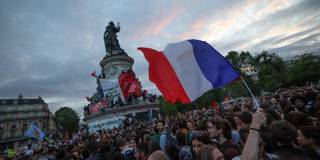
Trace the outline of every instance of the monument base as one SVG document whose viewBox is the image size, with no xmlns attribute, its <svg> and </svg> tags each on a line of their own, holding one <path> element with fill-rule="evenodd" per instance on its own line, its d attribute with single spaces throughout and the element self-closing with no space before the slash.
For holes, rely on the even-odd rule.
<svg viewBox="0 0 320 160">
<path fill-rule="evenodd" d="M 107 109 L 106 111 L 96 114 L 92 115 L 86 115 L 84 119 L 83 119 L 86 124 L 87 124 L 89 131 L 90 132 L 92 133 L 102 129 L 108 129 L 117 128 L 121 126 L 122 125 L 122 121 L 127 118 L 133 118 L 139 120 L 143 120 L 148 121 L 152 117 L 153 120 L 158 118 L 160 106 L 158 103 L 149 103 L 151 104 L 145 103 L 147 104 L 139 104 L 114 108 Z M 151 113 L 152 115 L 149 114 Z"/>
</svg>

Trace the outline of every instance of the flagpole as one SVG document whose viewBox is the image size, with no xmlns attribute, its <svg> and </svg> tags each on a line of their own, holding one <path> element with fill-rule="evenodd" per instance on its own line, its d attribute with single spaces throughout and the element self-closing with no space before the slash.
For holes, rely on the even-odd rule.
<svg viewBox="0 0 320 160">
<path fill-rule="evenodd" d="M 241 79 L 244 84 L 248 90 L 252 97 L 257 108 L 257 109 L 260 108 L 258 104 L 256 99 L 251 90 L 248 86 L 244 79 L 243 80 L 242 76 L 240 76 Z"/>
<path fill-rule="evenodd" d="M 200 110 L 198 106 L 197 105 L 196 103 L 195 105 L 198 111 L 199 110 Z"/>
</svg>

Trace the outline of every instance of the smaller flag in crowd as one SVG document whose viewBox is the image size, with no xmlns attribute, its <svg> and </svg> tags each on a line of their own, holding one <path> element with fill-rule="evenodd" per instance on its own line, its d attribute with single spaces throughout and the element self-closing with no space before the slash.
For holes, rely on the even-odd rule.
<svg viewBox="0 0 320 160">
<path fill-rule="evenodd" d="M 118 78 L 120 87 L 122 91 L 124 97 L 127 97 L 133 94 L 134 95 L 137 97 L 143 96 L 142 95 L 142 89 L 141 85 L 139 81 L 136 77 L 134 72 L 132 70 L 128 70 L 130 71 L 124 72 L 121 74 L 120 74 Z"/>
<path fill-rule="evenodd" d="M 96 71 L 95 71 L 90 74 L 90 75 L 96 78 L 97 78 Z"/>
<path fill-rule="evenodd" d="M 28 129 L 25 134 L 25 136 L 31 137 L 41 140 L 43 140 L 44 136 L 45 138 L 45 133 L 41 131 L 35 123 L 32 123 Z"/>
<path fill-rule="evenodd" d="M 217 102 L 213 100 L 211 103 L 212 108 L 215 109 L 217 108 Z"/>
<path fill-rule="evenodd" d="M 96 102 L 98 103 L 95 103 L 91 105 L 90 104 L 89 110 L 90 108 L 90 113 L 98 113 L 100 111 L 101 107 L 100 102 Z"/>
<path fill-rule="evenodd" d="M 132 83 L 129 88 L 127 92 L 128 92 L 129 95 L 133 94 L 137 97 L 138 97 L 142 96 L 142 92 L 141 87 L 138 81 L 136 81 Z"/>
<path fill-rule="evenodd" d="M 96 103 L 91 104 L 89 107 L 90 113 L 96 113 L 100 112 L 101 109 L 106 108 L 108 107 L 109 103 L 109 98 L 107 97 L 103 99 Z"/>
<path fill-rule="evenodd" d="M 108 107 L 109 103 L 109 97 L 107 97 L 101 100 L 101 107 L 106 108 Z"/>
</svg>

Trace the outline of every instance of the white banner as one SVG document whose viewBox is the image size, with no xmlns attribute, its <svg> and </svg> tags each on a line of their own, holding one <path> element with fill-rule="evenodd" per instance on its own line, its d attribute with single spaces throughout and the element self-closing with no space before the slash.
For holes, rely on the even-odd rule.
<svg viewBox="0 0 320 160">
<path fill-rule="evenodd" d="M 119 85 L 119 83 L 118 79 L 99 79 L 103 92 L 104 96 L 108 95 L 110 98 L 110 102 L 112 101 L 114 105 L 118 100 L 119 95 L 121 99 L 123 102 L 124 100 L 124 99 L 121 89 Z"/>
<path fill-rule="evenodd" d="M 124 116 L 117 116 L 119 117 L 115 117 L 109 118 L 96 120 L 89 122 L 88 121 L 89 132 L 92 133 L 98 131 L 98 130 L 107 129 L 117 128 L 121 126 L 119 125 L 122 125 L 122 121 L 127 117 Z"/>
</svg>

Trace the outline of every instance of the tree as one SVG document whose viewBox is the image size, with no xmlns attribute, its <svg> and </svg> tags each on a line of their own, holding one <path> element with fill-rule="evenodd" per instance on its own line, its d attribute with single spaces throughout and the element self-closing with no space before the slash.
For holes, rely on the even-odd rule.
<svg viewBox="0 0 320 160">
<path fill-rule="evenodd" d="M 178 112 L 177 107 L 176 105 L 166 101 L 161 95 L 159 98 L 159 102 L 161 106 L 160 111 L 166 116 L 170 116 L 174 115 Z"/>
<path fill-rule="evenodd" d="M 285 73 L 287 72 L 287 65 L 286 63 L 281 57 L 274 53 L 269 53 L 265 51 L 262 52 L 255 57 L 253 65 L 255 66 L 255 70 L 256 70 L 258 78 L 258 85 L 260 90 L 272 91 L 284 85 L 286 77 Z"/>
<path fill-rule="evenodd" d="M 299 56 L 295 56 L 289 63 L 289 69 L 287 75 L 287 85 L 302 85 L 307 82 L 318 82 L 320 79 L 320 55 L 310 54 L 304 54 Z"/>
<path fill-rule="evenodd" d="M 79 128 L 79 117 L 77 113 L 71 108 L 67 107 L 63 107 L 61 108 L 55 112 L 55 118 L 58 126 L 62 126 L 63 133 L 67 132 L 70 134 L 77 132 Z"/>
<path fill-rule="evenodd" d="M 256 74 L 256 72 L 255 57 L 249 52 L 243 52 L 239 53 L 235 51 L 230 51 L 226 57 L 230 62 L 233 65 L 234 69 L 238 71 L 246 82 L 252 91 L 255 95 L 259 94 L 259 89 L 253 78 Z M 239 97 L 243 96 L 247 96 L 248 94 L 247 90 L 243 84 L 240 80 L 226 86 L 223 90 L 224 92 L 223 91 L 224 96 Z"/>
<path fill-rule="evenodd" d="M 203 94 L 203 95 L 193 102 L 194 106 L 195 104 L 196 109 L 200 109 L 209 107 L 211 106 L 211 102 L 213 101 L 217 101 L 218 102 L 222 101 L 225 94 L 223 88 L 214 88 L 216 89 L 212 89 Z"/>
<path fill-rule="evenodd" d="M 228 55 L 226 57 L 232 65 L 233 65 L 234 69 L 243 74 L 250 74 L 250 72 L 255 68 L 253 67 L 254 57 L 248 52 L 241 52 L 239 55 L 239 53 L 235 51 L 228 52 Z"/>
</svg>

